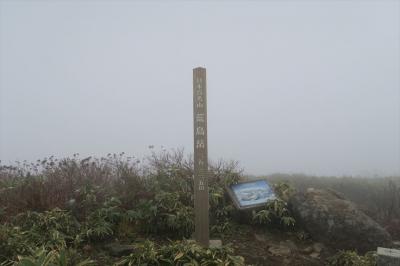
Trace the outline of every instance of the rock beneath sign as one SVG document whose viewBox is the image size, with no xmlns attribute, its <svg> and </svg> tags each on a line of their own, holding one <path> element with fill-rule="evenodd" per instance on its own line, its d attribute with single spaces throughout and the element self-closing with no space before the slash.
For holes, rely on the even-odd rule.
<svg viewBox="0 0 400 266">
<path fill-rule="evenodd" d="M 377 257 L 378 255 L 377 261 L 377 265 L 380 266 L 399 266 L 400 264 L 400 250 L 394 249 L 390 249 L 378 247 L 377 250 Z"/>
<path fill-rule="evenodd" d="M 343 250 L 349 249 L 364 252 L 375 250 L 377 246 L 387 247 L 391 245 L 391 241 L 390 236 L 387 231 L 356 207 L 353 203 L 334 191 L 330 190 L 312 189 L 312 188 L 303 193 L 297 193 L 290 199 L 289 205 L 299 223 L 309 232 L 313 239 L 321 242 L 330 247 Z"/>
</svg>

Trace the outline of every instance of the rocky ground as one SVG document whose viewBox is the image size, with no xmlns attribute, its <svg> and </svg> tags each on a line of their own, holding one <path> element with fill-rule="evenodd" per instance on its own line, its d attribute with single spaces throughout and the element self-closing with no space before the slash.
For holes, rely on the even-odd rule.
<svg viewBox="0 0 400 266">
<path fill-rule="evenodd" d="M 289 232 L 283 233 L 282 231 L 268 230 L 264 228 L 256 228 L 247 226 L 243 226 L 237 234 L 224 238 L 223 243 L 232 243 L 236 254 L 245 257 L 246 264 L 258 266 L 265 265 L 289 265 L 293 266 L 302 265 L 325 265 L 326 258 L 333 255 L 334 251 L 330 250 L 322 244 L 311 240 L 302 232 Z"/>
<path fill-rule="evenodd" d="M 300 265 L 309 266 L 326 265 L 326 259 L 334 254 L 334 251 L 329 249 L 321 243 L 315 242 L 307 238 L 303 232 L 284 232 L 276 230 L 269 230 L 264 228 L 245 225 L 238 225 L 235 231 L 237 232 L 221 239 L 224 245 L 231 244 L 235 250 L 235 254 L 245 257 L 246 265 L 259 266 L 277 266 L 281 265 L 302 266 Z M 104 246 L 92 247 L 86 247 L 91 255 L 106 265 L 112 265 L 115 261 L 111 258 L 129 254 L 134 251 L 133 246 L 116 242 L 112 242 Z M 167 243 L 167 239 L 151 239 L 160 244 Z M 142 239 L 137 239 L 138 243 Z"/>
</svg>

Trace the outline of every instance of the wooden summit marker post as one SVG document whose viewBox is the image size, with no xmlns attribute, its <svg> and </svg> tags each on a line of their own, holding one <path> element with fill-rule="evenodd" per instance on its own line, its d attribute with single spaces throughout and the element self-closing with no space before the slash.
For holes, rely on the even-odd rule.
<svg viewBox="0 0 400 266">
<path fill-rule="evenodd" d="M 206 82 L 206 69 L 199 67 L 194 69 L 193 70 L 193 105 L 194 127 L 194 197 L 195 219 L 195 240 L 204 247 L 208 247 L 210 243 L 209 238 L 209 206 L 208 183 L 208 157 L 207 134 L 207 105 Z"/>
</svg>

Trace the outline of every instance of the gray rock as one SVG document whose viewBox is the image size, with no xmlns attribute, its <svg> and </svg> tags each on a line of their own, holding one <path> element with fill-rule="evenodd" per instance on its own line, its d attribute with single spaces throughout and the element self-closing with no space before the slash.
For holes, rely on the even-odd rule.
<svg viewBox="0 0 400 266">
<path fill-rule="evenodd" d="M 356 205 L 350 201 L 346 200 L 343 196 L 330 190 L 313 189 L 309 189 L 304 193 L 296 193 L 289 201 L 289 206 L 293 212 L 297 220 L 310 234 L 314 240 L 321 242 L 327 246 L 340 250 L 347 249 L 356 250 L 363 252 L 374 250 L 379 246 L 388 247 L 391 245 L 391 239 L 386 230 L 356 207 Z"/>
<path fill-rule="evenodd" d="M 302 253 L 309 254 L 313 252 L 313 247 L 311 246 L 309 246 L 305 248 L 301 251 L 304 252 Z"/>
<path fill-rule="evenodd" d="M 313 250 L 318 253 L 320 253 L 324 247 L 325 246 L 321 243 L 314 243 L 313 246 Z"/>
<path fill-rule="evenodd" d="M 255 232 L 254 236 L 257 241 L 262 242 L 266 242 L 266 240 L 265 235 L 257 234 Z"/>
<path fill-rule="evenodd" d="M 288 247 L 292 252 L 298 251 L 296 250 L 298 249 L 296 245 L 293 241 L 289 240 L 285 240 L 287 241 L 282 241 L 280 242 L 280 246 L 284 246 Z"/>
<path fill-rule="evenodd" d="M 105 248 L 109 251 L 110 255 L 119 257 L 120 256 L 128 255 L 134 251 L 134 246 L 132 245 L 124 245 L 117 243 L 110 243 L 105 246 Z"/>
<path fill-rule="evenodd" d="M 268 250 L 272 255 L 277 256 L 283 256 L 283 257 L 287 256 L 291 254 L 291 251 L 289 247 L 280 245 L 278 246 L 272 246 L 268 248 Z"/>
<path fill-rule="evenodd" d="M 280 245 L 273 245 L 268 248 L 268 250 L 272 255 L 277 256 L 285 257 L 290 255 L 291 254 L 296 252 L 297 251 L 297 247 L 292 241 L 288 240 L 284 241 L 282 241 L 278 244 Z"/>
</svg>

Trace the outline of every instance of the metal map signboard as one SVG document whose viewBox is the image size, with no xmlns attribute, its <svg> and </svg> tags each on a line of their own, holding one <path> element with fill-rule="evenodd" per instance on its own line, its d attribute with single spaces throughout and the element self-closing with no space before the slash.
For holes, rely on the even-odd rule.
<svg viewBox="0 0 400 266">
<path fill-rule="evenodd" d="M 259 207 L 263 205 L 270 200 L 277 199 L 273 190 L 266 180 L 257 180 L 253 181 L 242 182 L 237 184 L 232 185 L 227 188 L 228 192 L 236 207 L 241 210 Z"/>
</svg>

